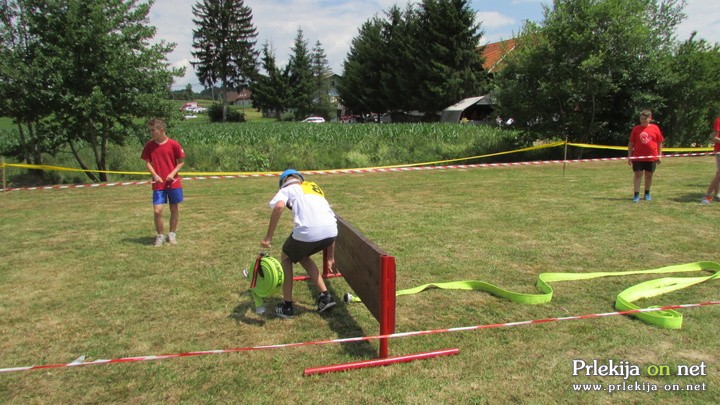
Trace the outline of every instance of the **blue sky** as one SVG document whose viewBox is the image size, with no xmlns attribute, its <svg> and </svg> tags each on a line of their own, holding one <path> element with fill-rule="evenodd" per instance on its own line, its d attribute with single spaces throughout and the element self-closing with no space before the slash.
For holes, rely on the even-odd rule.
<svg viewBox="0 0 720 405">
<path fill-rule="evenodd" d="M 335 73 L 342 73 L 342 65 L 351 43 L 362 23 L 376 15 L 381 15 L 394 4 L 405 6 L 407 0 L 245 0 L 245 4 L 253 10 L 253 20 L 258 32 L 258 47 L 266 42 L 270 43 L 281 66 L 287 62 L 298 28 L 302 28 L 306 39 L 311 47 L 319 40 Z M 176 79 L 174 89 L 184 88 L 189 82 L 197 92 L 202 89 L 190 65 L 192 46 L 192 5 L 198 1 L 156 0 L 150 12 L 150 23 L 158 28 L 156 38 L 176 43 L 175 51 L 168 56 L 172 66 L 186 66 L 186 77 Z M 551 4 L 550 0 L 473 0 L 471 5 L 485 34 L 480 44 L 511 38 L 519 31 L 524 20 L 542 21 L 542 4 Z M 688 17 L 677 31 L 680 38 L 687 38 L 692 31 L 698 31 L 698 36 L 712 42 L 720 42 L 720 0 L 688 0 L 685 10 Z"/>
</svg>

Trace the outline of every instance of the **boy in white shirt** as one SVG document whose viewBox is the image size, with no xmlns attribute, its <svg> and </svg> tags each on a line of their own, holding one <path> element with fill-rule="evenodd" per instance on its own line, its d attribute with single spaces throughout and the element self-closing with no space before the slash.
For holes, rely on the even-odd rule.
<svg viewBox="0 0 720 405">
<path fill-rule="evenodd" d="M 276 314 L 284 319 L 294 317 L 292 298 L 293 280 L 293 263 L 299 262 L 303 267 L 320 292 L 318 300 L 317 312 L 323 312 L 336 305 L 326 286 L 317 266 L 311 258 L 312 255 L 327 248 L 326 266 L 334 273 L 334 244 L 338 233 L 335 215 L 317 183 L 304 181 L 303 174 L 293 169 L 287 169 L 281 175 L 279 181 L 280 189 L 269 203 L 272 212 L 267 232 L 261 243 L 262 248 L 270 248 L 275 230 L 285 207 L 292 211 L 294 226 L 292 233 L 283 244 L 280 261 L 284 272 L 283 295 L 284 303 L 276 306 Z"/>
</svg>

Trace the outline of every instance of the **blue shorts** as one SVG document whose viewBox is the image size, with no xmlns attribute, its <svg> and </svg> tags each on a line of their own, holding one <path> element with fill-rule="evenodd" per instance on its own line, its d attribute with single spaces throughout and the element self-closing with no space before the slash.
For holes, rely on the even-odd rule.
<svg viewBox="0 0 720 405">
<path fill-rule="evenodd" d="M 153 190 L 153 205 L 164 205 L 169 201 L 170 204 L 179 204 L 184 200 L 182 188 L 171 188 L 173 189 L 157 190 Z"/>
</svg>

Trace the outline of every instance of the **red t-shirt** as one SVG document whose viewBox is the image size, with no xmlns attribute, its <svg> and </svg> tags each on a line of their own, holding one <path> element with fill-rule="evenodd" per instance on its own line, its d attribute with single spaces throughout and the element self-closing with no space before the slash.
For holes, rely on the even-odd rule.
<svg viewBox="0 0 720 405">
<path fill-rule="evenodd" d="M 720 117 L 719 117 L 715 119 L 713 126 L 713 131 L 716 131 L 720 133 Z M 715 142 L 714 145 L 714 150 L 715 152 L 719 152 L 720 150 L 720 142 Z"/>
<path fill-rule="evenodd" d="M 642 158 L 637 159 L 633 159 L 633 161 L 658 161 L 659 146 L 664 140 L 663 136 L 659 127 L 653 123 L 646 126 L 639 125 L 634 127 L 631 132 L 630 141 L 633 145 L 632 157 L 637 157 L 642 156 Z"/>
<path fill-rule="evenodd" d="M 184 151 L 178 142 L 173 139 L 169 138 L 163 144 L 159 144 L 152 140 L 146 143 L 141 154 L 141 158 L 146 161 L 149 161 L 156 172 L 161 178 L 166 179 L 169 174 L 174 170 L 177 165 L 179 159 L 185 158 Z M 167 183 L 152 183 L 153 190 L 162 190 L 168 188 L 181 188 L 181 177 L 177 175 L 174 181 Z"/>
</svg>

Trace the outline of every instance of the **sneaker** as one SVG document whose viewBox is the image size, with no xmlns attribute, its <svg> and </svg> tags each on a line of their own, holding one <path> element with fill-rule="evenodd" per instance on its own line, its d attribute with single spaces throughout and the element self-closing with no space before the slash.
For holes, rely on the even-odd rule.
<svg viewBox="0 0 720 405">
<path fill-rule="evenodd" d="M 651 193 L 645 193 L 644 198 L 644 199 L 648 201 L 652 200 L 652 198 L 650 194 Z"/>
<path fill-rule="evenodd" d="M 168 243 L 172 245 L 176 245 L 177 243 L 176 235 L 174 232 L 170 232 L 168 235 Z"/>
<path fill-rule="evenodd" d="M 635 195 L 637 196 L 634 196 L 632 200 L 634 203 L 638 203 L 640 200 L 640 199 L 639 195 Z"/>
<path fill-rule="evenodd" d="M 158 234 L 156 237 L 154 245 L 155 247 L 159 247 L 163 245 L 165 241 L 165 236 L 161 234 Z"/>
<path fill-rule="evenodd" d="M 711 203 L 712 201 L 712 197 L 708 196 L 706 196 L 701 200 L 701 204 L 705 204 L 706 205 Z"/>
<path fill-rule="evenodd" d="M 336 305 L 336 303 L 333 299 L 332 295 L 329 293 L 325 294 L 320 294 L 318 301 L 317 307 L 317 311 L 321 313 L 329 309 L 330 309 Z"/>
<path fill-rule="evenodd" d="M 278 304 L 275 309 L 275 311 L 276 315 L 282 318 L 287 319 L 292 318 L 294 315 L 294 311 L 292 307 L 287 307 L 283 304 Z"/>
</svg>

